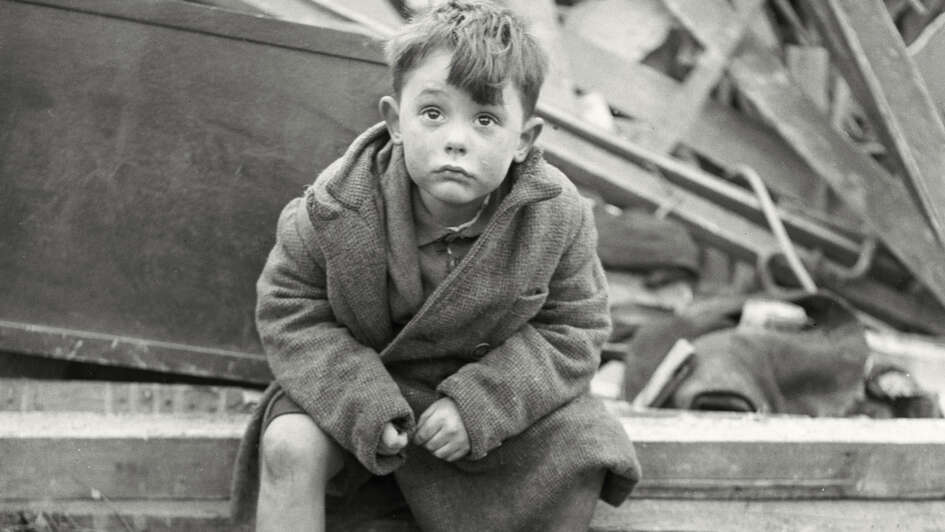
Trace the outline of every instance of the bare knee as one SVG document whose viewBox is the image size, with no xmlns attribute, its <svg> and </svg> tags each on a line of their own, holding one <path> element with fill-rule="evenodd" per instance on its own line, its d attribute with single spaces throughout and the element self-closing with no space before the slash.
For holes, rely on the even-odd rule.
<svg viewBox="0 0 945 532">
<path fill-rule="evenodd" d="M 343 455 L 339 446 L 305 414 L 284 414 L 272 420 L 262 437 L 260 455 L 262 474 L 262 481 L 274 484 L 290 483 L 294 484 L 311 485 L 316 488 L 325 486 L 330 478 L 340 471 L 343 465 Z"/>
</svg>

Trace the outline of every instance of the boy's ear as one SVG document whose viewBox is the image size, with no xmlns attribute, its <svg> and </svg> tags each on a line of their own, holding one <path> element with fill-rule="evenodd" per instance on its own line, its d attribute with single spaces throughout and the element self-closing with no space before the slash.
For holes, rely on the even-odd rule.
<svg viewBox="0 0 945 532">
<path fill-rule="evenodd" d="M 385 122 L 390 135 L 391 139 L 394 144 L 400 144 L 402 141 L 399 119 L 399 102 L 390 95 L 382 97 L 379 101 L 379 111 Z"/>
<path fill-rule="evenodd" d="M 519 140 L 519 145 L 515 153 L 514 158 L 515 162 L 521 163 L 525 160 L 534 145 L 542 130 L 544 122 L 540 117 L 531 116 L 524 124 Z"/>
</svg>

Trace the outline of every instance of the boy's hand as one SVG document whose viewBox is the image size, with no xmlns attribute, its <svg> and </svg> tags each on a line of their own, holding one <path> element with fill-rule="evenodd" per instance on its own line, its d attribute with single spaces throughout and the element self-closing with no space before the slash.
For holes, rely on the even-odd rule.
<svg viewBox="0 0 945 532">
<path fill-rule="evenodd" d="M 470 450 L 469 437 L 454 400 L 444 397 L 433 403 L 419 418 L 414 436 L 414 443 L 423 446 L 438 458 L 452 462 L 465 456 Z"/>
<path fill-rule="evenodd" d="M 378 450 L 378 454 L 389 456 L 396 454 L 406 447 L 408 440 L 407 434 L 399 430 L 392 422 L 387 422 L 383 429 L 381 441 Z"/>
</svg>

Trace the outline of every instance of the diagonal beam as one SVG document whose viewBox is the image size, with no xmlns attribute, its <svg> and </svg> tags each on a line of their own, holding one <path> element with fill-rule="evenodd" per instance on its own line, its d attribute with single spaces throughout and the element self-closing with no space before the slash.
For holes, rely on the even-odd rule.
<svg viewBox="0 0 945 532">
<path fill-rule="evenodd" d="M 940 243 L 945 244 L 945 126 L 919 71 L 907 50 L 882 0 L 817 0 L 809 3 L 816 22 L 841 71 L 862 104 L 866 107 L 886 146 L 890 149 L 912 192 L 928 219 Z"/>
</svg>

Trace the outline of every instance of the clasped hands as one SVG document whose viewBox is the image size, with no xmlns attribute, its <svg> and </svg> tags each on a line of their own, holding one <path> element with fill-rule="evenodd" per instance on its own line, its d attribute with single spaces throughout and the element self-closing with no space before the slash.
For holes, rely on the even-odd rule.
<svg viewBox="0 0 945 532">
<path fill-rule="evenodd" d="M 438 458 L 451 462 L 466 456 L 470 449 L 468 434 L 455 402 L 447 396 L 436 401 L 421 414 L 412 436 L 413 443 L 425 448 Z M 409 434 L 400 431 L 393 423 L 388 422 L 384 427 L 378 453 L 384 455 L 394 455 L 407 446 Z"/>
</svg>

